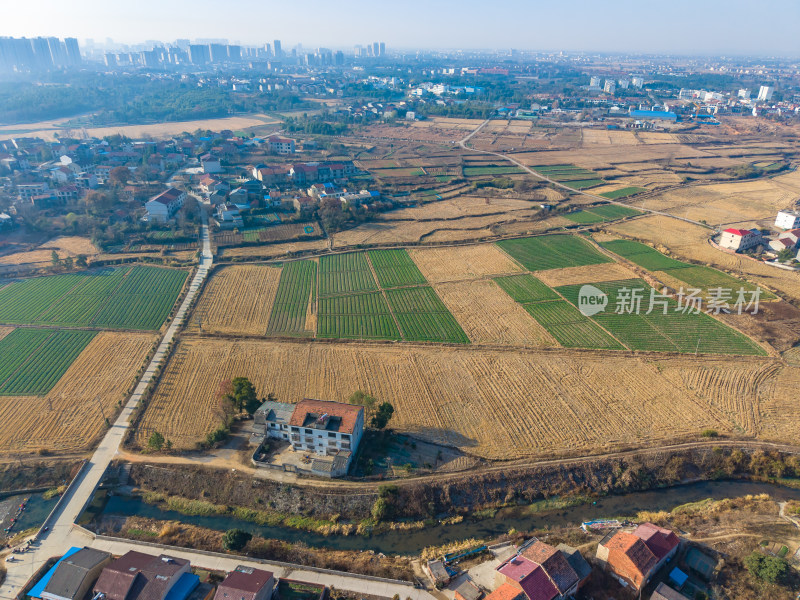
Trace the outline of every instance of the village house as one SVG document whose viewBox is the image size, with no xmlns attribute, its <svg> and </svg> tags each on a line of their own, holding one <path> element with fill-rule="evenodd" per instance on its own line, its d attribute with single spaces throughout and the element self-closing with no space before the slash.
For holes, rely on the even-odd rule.
<svg viewBox="0 0 800 600">
<path fill-rule="evenodd" d="M 754 229 L 752 230 L 729 228 L 722 232 L 719 243 L 720 247 L 732 250 L 739 252 L 751 249 L 756 247 L 764 242 L 760 232 Z"/>
<path fill-rule="evenodd" d="M 800 228 L 796 228 L 785 231 L 779 235 L 777 239 L 770 241 L 769 245 L 772 250 L 779 252 L 787 249 L 792 250 L 797 249 L 800 245 Z"/>
<path fill-rule="evenodd" d="M 800 228 L 800 212 L 792 210 L 782 210 L 777 213 L 775 223 L 775 227 L 786 230 Z"/>
<path fill-rule="evenodd" d="M 218 587 L 213 600 L 268 600 L 272 597 L 275 579 L 272 572 L 253 568 L 240 565 L 225 578 Z"/>
<path fill-rule="evenodd" d="M 632 532 L 621 531 L 610 533 L 599 543 L 596 557 L 620 581 L 636 590 L 641 589 L 661 567 L 675 555 L 680 543 L 679 538 L 670 530 L 645 522 Z"/>
<path fill-rule="evenodd" d="M 274 152 L 278 154 L 291 154 L 295 153 L 295 141 L 294 139 L 273 135 L 267 139 L 268 148 L 270 152 Z"/>
<path fill-rule="evenodd" d="M 86 547 L 64 559 L 59 563 L 52 576 L 45 586 L 40 596 L 42 600 L 82 600 L 105 566 L 110 562 L 112 557 L 109 553 Z"/>
<path fill-rule="evenodd" d="M 689 600 L 686 596 L 675 590 L 662 582 L 656 588 L 650 598 L 650 600 Z"/>
<path fill-rule="evenodd" d="M 148 220 L 155 222 L 165 222 L 172 218 L 179 209 L 183 206 L 186 196 L 186 192 L 171 187 L 148 201 L 145 205 Z"/>
<path fill-rule="evenodd" d="M 204 173 L 209 174 L 222 173 L 223 170 L 220 159 L 212 154 L 208 153 L 200 156 L 200 162 Z"/>
<path fill-rule="evenodd" d="M 256 411 L 254 418 L 254 432 L 257 439 L 273 438 L 288 441 L 293 451 L 300 453 L 310 453 L 314 455 L 310 468 L 313 474 L 330 477 L 345 475 L 356 452 L 364 430 L 364 411 L 363 407 L 338 402 L 308 399 L 304 399 L 295 404 L 267 401 Z"/>
<path fill-rule="evenodd" d="M 222 203 L 217 206 L 215 217 L 219 227 L 222 229 L 226 229 L 241 228 L 244 223 L 239 209 L 235 204 L 229 203 Z"/>
<path fill-rule="evenodd" d="M 135 551 L 129 551 L 105 567 L 94 585 L 94 595 L 102 594 L 108 600 L 184 600 L 199 583 L 199 577 L 190 572 L 190 564 L 188 560 L 163 555 L 155 556 Z"/>
<path fill-rule="evenodd" d="M 496 590 L 487 596 L 487 600 L 507 600 L 508 596 L 519 597 L 518 593 L 511 591 L 519 589 L 528 600 L 562 600 L 575 594 L 591 573 L 591 569 L 577 550 L 565 545 L 554 547 L 536 540 L 532 544 L 522 547 L 518 554 L 506 560 L 496 569 L 499 586 Z"/>
<path fill-rule="evenodd" d="M 230 188 L 227 183 L 212 175 L 205 174 L 200 178 L 199 183 L 201 190 L 207 194 L 217 191 L 226 191 Z"/>
</svg>

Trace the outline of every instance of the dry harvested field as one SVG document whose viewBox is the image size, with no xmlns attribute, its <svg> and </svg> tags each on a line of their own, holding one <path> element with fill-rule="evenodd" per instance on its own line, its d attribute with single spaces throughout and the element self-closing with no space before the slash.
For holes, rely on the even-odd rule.
<svg viewBox="0 0 800 600">
<path fill-rule="evenodd" d="M 289 343 L 266 341 L 230 341 L 184 338 L 179 344 L 160 385 L 144 413 L 135 438 L 142 445 L 156 429 L 179 448 L 190 448 L 219 422 L 214 397 L 221 380 L 244 375 L 252 380 L 260 396 L 272 392 L 282 401 L 295 402 L 305 396 L 344 401 L 358 388 L 394 405 L 393 427 L 433 441 L 451 444 L 476 455 L 495 459 L 599 451 L 637 444 L 644 446 L 698 435 L 706 427 L 733 434 L 743 425 L 767 431 L 785 422 L 785 414 L 771 415 L 745 406 L 754 388 L 765 409 L 777 402 L 775 381 L 787 375 L 775 360 L 680 358 L 649 359 L 559 350 L 544 352 L 407 346 Z M 705 374 L 681 376 L 687 370 L 705 370 Z"/>
<path fill-rule="evenodd" d="M 728 225 L 753 223 L 762 219 L 769 220 L 771 224 L 777 211 L 792 205 L 800 192 L 800 185 L 794 172 L 771 179 L 721 183 L 687 187 L 667 191 L 659 195 L 639 201 L 632 201 L 631 206 L 643 205 L 648 208 L 667 212 L 699 221 L 704 220 L 712 225 Z"/>
<path fill-rule="evenodd" d="M 522 272 L 522 268 L 494 244 L 482 244 L 470 246 L 442 248 L 415 248 L 407 250 L 409 254 L 429 282 L 436 283 L 482 278 L 500 274 L 506 274 Z"/>
<path fill-rule="evenodd" d="M 450 143 L 460 140 L 470 131 L 478 126 L 483 121 L 477 120 L 473 126 L 468 120 L 450 119 L 445 119 L 440 122 L 431 120 L 406 124 L 400 126 L 386 125 L 371 125 L 364 128 L 355 135 L 361 138 L 396 140 L 427 143 Z"/>
<path fill-rule="evenodd" d="M 316 240 L 298 241 L 285 243 L 254 246 L 228 248 L 220 249 L 220 256 L 224 259 L 222 260 L 240 257 L 248 257 L 268 259 L 276 258 L 284 256 L 290 253 L 308 251 L 322 250 L 328 248 L 328 240 L 324 239 L 318 239 Z"/>
<path fill-rule="evenodd" d="M 78 452 L 89 448 L 105 430 L 103 412 L 111 419 L 118 408 L 118 403 L 124 400 L 148 352 L 157 338 L 151 334 L 99 332 L 69 368 L 64 375 L 46 396 L 0 396 L 0 454 L 32 453 L 44 448 L 54 453 Z"/>
<path fill-rule="evenodd" d="M 800 366 L 787 366 L 778 373 L 774 381 L 774 389 L 772 394 L 761 402 L 759 407 L 763 415 L 761 430 L 762 437 L 770 439 L 783 440 L 789 439 L 797 440 L 800 435 L 800 405 L 797 401 L 797 391 L 800 386 Z"/>
<path fill-rule="evenodd" d="M 713 248 L 707 241 L 711 231 L 705 228 L 667 217 L 655 215 L 613 225 L 606 227 L 609 232 L 655 244 L 657 248 L 669 249 L 678 258 L 693 259 L 735 274 L 779 292 L 795 300 L 800 300 L 800 278 L 797 273 L 768 266 L 759 261 L 751 260 L 740 255 L 729 254 Z"/>
<path fill-rule="evenodd" d="M 12 331 L 14 330 L 14 327 L 4 326 L 0 326 L 0 339 L 1 339 L 7 335 Z"/>
<path fill-rule="evenodd" d="M 143 125 L 134 125 L 110 127 L 92 127 L 84 129 L 88 136 L 100 138 L 118 134 L 136 139 L 149 137 L 158 138 L 167 138 L 185 132 L 192 132 L 198 129 L 206 129 L 214 131 L 229 130 L 238 130 L 250 127 L 280 123 L 280 121 L 265 115 L 253 115 L 189 121 L 167 122 Z M 63 128 L 45 127 L 33 130 L 29 125 L 10 126 L 6 131 L 0 130 L 0 140 L 19 136 L 19 130 L 26 129 L 25 136 L 37 136 L 49 141 L 56 141 L 55 134 L 65 132 Z M 84 130 L 79 127 L 76 132 Z"/>
<path fill-rule="evenodd" d="M 457 320 L 471 341 L 477 344 L 495 344 L 534 347 L 559 347 L 558 343 L 520 304 L 516 302 L 492 280 L 475 280 L 434 285 L 436 292 Z"/>
<path fill-rule="evenodd" d="M 186 330 L 191 331 L 201 331 L 209 333 L 265 335 L 281 272 L 279 268 L 257 265 L 236 265 L 224 267 L 216 271 L 206 286 Z"/>
<path fill-rule="evenodd" d="M 431 202 L 420 206 L 396 210 L 381 215 L 382 221 L 406 220 L 457 219 L 467 216 L 476 216 L 500 213 L 508 214 L 526 210 L 526 216 L 530 215 L 531 210 L 538 212 L 538 205 L 535 201 L 518 198 L 486 198 L 466 196 L 451 199 Z"/>
<path fill-rule="evenodd" d="M 607 281 L 613 281 L 636 278 L 640 276 L 623 265 L 616 263 L 607 263 L 600 265 L 590 265 L 542 271 L 536 273 L 536 277 L 549 286 L 554 287 L 585 283 L 593 283 Z"/>
<path fill-rule="evenodd" d="M 62 236 L 49 241 L 30 251 L 16 253 L 0 257 L 0 264 L 16 265 L 21 264 L 51 264 L 52 250 L 56 251 L 62 259 L 68 256 L 76 257 L 80 254 L 84 254 L 90 259 L 95 257 L 100 253 L 88 238 L 73 236 Z"/>
</svg>

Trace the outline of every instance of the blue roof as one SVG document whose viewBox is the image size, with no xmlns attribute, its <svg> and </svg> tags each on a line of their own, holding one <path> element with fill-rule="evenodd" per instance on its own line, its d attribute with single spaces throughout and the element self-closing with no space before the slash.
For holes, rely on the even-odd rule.
<svg viewBox="0 0 800 600">
<path fill-rule="evenodd" d="M 677 114 L 673 112 L 659 111 L 638 110 L 634 110 L 630 112 L 630 116 L 636 118 L 653 118 L 660 119 L 677 120 Z"/>
<path fill-rule="evenodd" d="M 688 580 L 688 575 L 681 571 L 679 568 L 675 567 L 670 573 L 669 578 L 680 587 Z"/>
<path fill-rule="evenodd" d="M 78 547 L 71 547 L 47 572 L 28 593 L 31 597 L 40 598 L 42 593 L 52 577 L 57 568 L 61 563 L 65 559 L 82 549 Z"/>
<path fill-rule="evenodd" d="M 191 573 L 184 573 L 173 586 L 165 597 L 165 600 L 185 600 L 200 583 L 200 577 Z"/>
</svg>

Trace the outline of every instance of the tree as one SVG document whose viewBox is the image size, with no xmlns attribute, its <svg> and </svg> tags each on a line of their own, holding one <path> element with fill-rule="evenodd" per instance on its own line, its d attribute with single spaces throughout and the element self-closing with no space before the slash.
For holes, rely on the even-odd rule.
<svg viewBox="0 0 800 600">
<path fill-rule="evenodd" d="M 217 404 L 220 414 L 222 420 L 226 426 L 229 424 L 235 411 L 235 404 L 233 392 L 233 385 L 231 380 L 225 380 L 220 383 L 216 396 Z"/>
<path fill-rule="evenodd" d="M 382 429 L 386 427 L 393 414 L 394 410 L 393 406 L 388 402 L 383 402 L 378 407 L 376 414 L 372 417 L 371 426 L 378 429 Z"/>
<path fill-rule="evenodd" d="M 787 573 L 788 565 L 784 559 L 774 556 L 768 556 L 763 554 L 758 551 L 754 551 L 744 559 L 744 564 L 747 570 L 755 577 L 769 583 L 781 583 L 784 579 Z"/>
<path fill-rule="evenodd" d="M 131 172 L 127 167 L 123 166 L 119 166 L 112 169 L 109 173 L 109 181 L 114 185 L 119 186 L 123 186 L 127 184 L 131 177 Z"/>
<path fill-rule="evenodd" d="M 377 401 L 374 397 L 360 390 L 355 391 L 347 401 L 351 404 L 363 406 L 368 412 L 373 408 Z"/>
<path fill-rule="evenodd" d="M 51 253 L 51 261 L 54 267 L 56 267 L 60 266 L 61 262 L 60 258 L 56 250 L 52 250 Z"/>
<path fill-rule="evenodd" d="M 240 413 L 244 411 L 246 406 L 258 401 L 256 395 L 255 388 L 248 378 L 244 377 L 235 377 L 232 382 L 232 395 L 234 404 Z"/>
<path fill-rule="evenodd" d="M 85 268 L 88 266 L 87 261 L 87 257 L 83 254 L 79 254 L 77 257 L 76 262 L 76 266 L 79 268 Z"/>
<path fill-rule="evenodd" d="M 151 435 L 148 441 L 148 448 L 151 450 L 159 451 L 163 448 L 165 443 L 165 439 L 163 435 L 156 431 L 154 431 Z"/>
<path fill-rule="evenodd" d="M 240 529 L 230 529 L 225 532 L 222 539 L 222 543 L 223 549 L 230 551 L 238 551 L 245 547 L 246 544 L 251 540 L 252 536 L 251 534 Z"/>
<path fill-rule="evenodd" d="M 73 258 L 70 256 L 66 256 L 68 257 L 65 257 L 63 262 L 64 266 L 67 270 L 72 270 L 73 266 Z"/>
</svg>

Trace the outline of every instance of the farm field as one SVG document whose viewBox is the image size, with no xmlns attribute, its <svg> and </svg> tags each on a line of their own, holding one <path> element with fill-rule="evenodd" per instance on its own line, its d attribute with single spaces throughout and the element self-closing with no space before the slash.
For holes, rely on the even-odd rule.
<svg viewBox="0 0 800 600">
<path fill-rule="evenodd" d="M 287 263 L 282 269 L 275 298 L 269 318 L 267 330 L 268 334 L 302 335 L 309 334 L 305 326 L 309 302 L 316 285 L 316 276 L 317 266 L 315 262 L 306 260 Z"/>
<path fill-rule="evenodd" d="M 523 174 L 526 172 L 518 167 L 512 166 L 487 165 L 483 166 L 463 166 L 463 173 L 465 177 L 476 176 L 491 175 Z"/>
<path fill-rule="evenodd" d="M 320 298 L 317 320 L 317 336 L 323 338 L 377 339 L 400 340 L 400 334 L 382 292 L 370 292 L 357 294 Z"/>
<path fill-rule="evenodd" d="M 517 303 L 510 299 L 506 293 L 492 280 L 473 280 L 438 284 L 433 287 L 446 306 L 456 319 L 472 343 L 481 344 L 497 344 L 536 347 L 554 347 L 559 344 Z"/>
<path fill-rule="evenodd" d="M 281 274 L 281 268 L 257 265 L 235 265 L 223 267 L 215 271 L 206 285 L 194 311 L 193 316 L 187 324 L 187 331 L 201 331 L 210 333 L 265 335 L 267 329 Z"/>
<path fill-rule="evenodd" d="M 710 288 L 721 288 L 733 290 L 734 298 L 740 288 L 750 291 L 756 290 L 756 286 L 749 282 L 734 277 L 711 267 L 695 265 L 676 260 L 666 256 L 644 244 L 628 240 L 614 240 L 602 243 L 605 248 L 653 272 L 657 275 L 664 275 L 668 278 L 701 290 L 707 296 Z M 776 297 L 767 290 L 762 290 L 761 299 L 767 301 Z"/>
<path fill-rule="evenodd" d="M 590 317 L 632 350 L 749 355 L 766 355 L 765 351 L 746 336 L 703 313 L 696 314 L 680 311 L 675 300 L 668 298 L 656 298 L 657 303 L 650 314 L 646 314 L 653 289 L 642 279 L 631 279 L 617 282 L 599 282 L 594 285 L 608 296 L 608 305 L 606 310 Z M 641 307 L 631 306 L 631 313 L 626 309 L 618 315 L 615 311 L 623 289 L 640 289 Z M 559 287 L 558 291 L 577 308 L 580 285 Z"/>
<path fill-rule="evenodd" d="M 631 186 L 633 187 L 626 187 L 606 192 L 600 193 L 599 195 L 612 200 L 629 197 L 636 194 L 647 191 L 646 188 Z"/>
<path fill-rule="evenodd" d="M 788 439 L 800 429 L 800 410 L 788 400 L 799 379 L 788 377 L 788 367 L 773 359 L 751 358 L 678 357 L 646 358 L 559 350 L 531 352 L 470 347 L 380 346 L 353 343 L 301 344 L 264 340 L 237 341 L 184 338 L 180 341 L 136 430 L 135 442 L 144 447 L 152 431 L 159 431 L 179 449 L 190 449 L 218 424 L 216 393 L 221 381 L 238 375 L 250 378 L 260 396 L 272 392 L 282 401 L 293 402 L 308 396 L 344 402 L 358 388 L 396 407 L 391 427 L 436 442 L 453 445 L 472 455 L 494 459 L 583 454 L 697 438 L 703 429 L 714 429 L 725 434 L 769 432 L 769 439 Z"/>
<path fill-rule="evenodd" d="M 348 253 L 322 256 L 319 261 L 320 274 L 319 281 L 319 293 L 320 297 L 366 291 L 377 291 L 378 288 L 365 253 L 361 252 Z"/>
<path fill-rule="evenodd" d="M 135 266 L 136 267 L 109 268 L 91 272 L 38 277 L 16 281 L 0 289 L 0 322 L 11 324 L 23 324 L 151 330 L 159 329 L 169 314 L 187 278 L 187 272 L 182 270 Z"/>
<path fill-rule="evenodd" d="M 430 286 L 419 286 L 417 287 L 392 289 L 386 292 L 388 300 L 402 331 L 404 339 L 410 341 L 443 342 L 452 343 L 469 343 L 469 339 L 445 305 Z"/>
<path fill-rule="evenodd" d="M 501 248 L 524 266 L 527 270 L 534 271 L 594 264 L 599 264 L 611 262 L 609 258 L 605 256 L 580 237 L 565 235 L 553 235 L 536 237 L 505 240 L 495 243 Z"/>
<path fill-rule="evenodd" d="M 60 236 L 45 243 L 32 250 L 0 256 L 0 265 L 11 265 L 30 264 L 46 266 L 51 264 L 53 250 L 55 250 L 62 259 L 68 256 L 75 258 L 81 254 L 91 259 L 100 253 L 88 238 L 73 236 Z"/>
<path fill-rule="evenodd" d="M 427 203 L 420 206 L 395 210 L 380 215 L 380 221 L 394 221 L 432 219 L 452 220 L 470 216 L 490 215 L 502 212 L 507 214 L 520 213 L 524 216 L 529 215 L 528 210 L 532 213 L 536 206 L 531 200 L 522 198 L 488 198 L 472 196 L 460 196 L 450 199 Z"/>
<path fill-rule="evenodd" d="M 441 248 L 409 249 L 409 254 L 427 280 L 433 283 L 471 279 L 501 274 L 522 272 L 521 268 L 504 253 L 491 243 L 459 247 Z"/>
<path fill-rule="evenodd" d="M 611 204 L 605 205 L 593 206 L 573 213 L 565 214 L 564 217 L 576 223 L 583 224 L 595 223 L 609 221 L 642 214 L 639 210 Z"/>
<path fill-rule="evenodd" d="M 537 272 L 536 277 L 545 284 L 551 287 L 555 287 L 580 283 L 592 283 L 602 281 L 611 281 L 635 278 L 636 274 L 628 268 L 618 263 L 610 263 L 600 266 L 590 265 L 560 269 L 555 269 Z"/>
<path fill-rule="evenodd" d="M 93 446 L 106 429 L 103 415 L 111 419 L 118 408 L 118 403 L 124 400 L 156 338 L 152 333 L 128 332 L 100 332 L 72 331 L 67 333 L 94 336 L 51 389 L 45 395 L 0 395 L 0 456 L 21 453 L 33 453 L 44 449 L 52 453 L 81 452 Z"/>
<path fill-rule="evenodd" d="M 410 285 L 428 283 L 404 248 L 397 250 L 374 250 L 367 253 L 381 287 L 385 289 Z"/>
<path fill-rule="evenodd" d="M 47 394 L 96 334 L 94 331 L 83 331 L 19 328 L 0 339 L 0 355 L 3 359 L 0 369 L 0 395 L 42 395 Z"/>
</svg>

